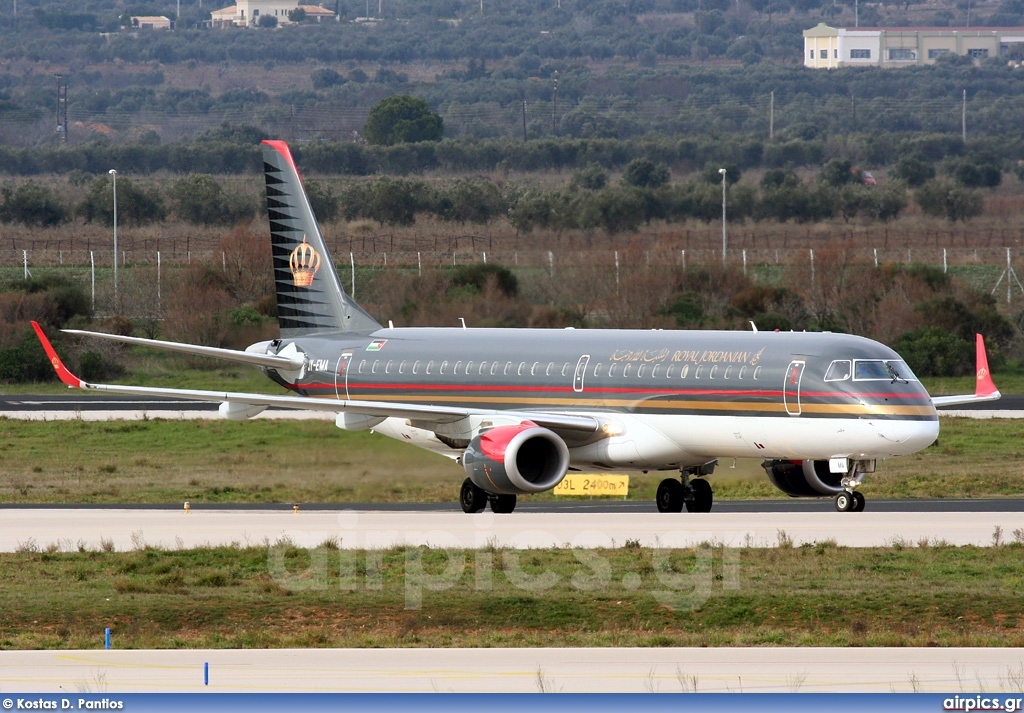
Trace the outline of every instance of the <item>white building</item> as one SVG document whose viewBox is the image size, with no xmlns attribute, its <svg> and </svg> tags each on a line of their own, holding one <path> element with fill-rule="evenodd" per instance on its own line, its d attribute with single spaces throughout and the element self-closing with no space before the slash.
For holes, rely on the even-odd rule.
<svg viewBox="0 0 1024 713">
<path fill-rule="evenodd" d="M 902 27 L 878 28 L 834 28 L 821 23 L 815 27 L 804 31 L 804 66 L 812 68 L 832 68 L 848 66 L 875 66 L 894 67 L 932 64 L 940 55 L 952 53 L 971 57 L 978 61 L 991 57 L 1018 59 L 1024 44 L 1024 27 L 1006 28 Z"/>
<path fill-rule="evenodd" d="M 211 12 L 211 23 L 214 27 L 231 25 L 240 26 L 257 25 L 261 16 L 271 16 L 276 18 L 279 25 L 290 24 L 289 13 L 301 8 L 305 13 L 307 19 L 318 21 L 337 18 L 335 13 L 319 6 L 301 4 L 296 0 L 240 0 L 235 5 Z"/>
<path fill-rule="evenodd" d="M 164 16 L 131 16 L 132 27 L 142 29 L 170 29 L 171 25 L 171 20 Z"/>
</svg>

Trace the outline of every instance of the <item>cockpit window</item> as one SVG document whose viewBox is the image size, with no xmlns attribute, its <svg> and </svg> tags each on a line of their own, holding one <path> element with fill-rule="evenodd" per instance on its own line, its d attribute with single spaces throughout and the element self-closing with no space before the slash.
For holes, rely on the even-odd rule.
<svg viewBox="0 0 1024 713">
<path fill-rule="evenodd" d="M 851 375 L 851 360 L 836 360 L 831 363 L 827 370 L 825 377 L 825 382 L 836 381 L 841 381 L 849 379 Z"/>
<path fill-rule="evenodd" d="M 917 379 L 907 364 L 901 360 L 855 360 L 854 365 L 854 379 L 858 381 L 916 381 Z"/>
</svg>

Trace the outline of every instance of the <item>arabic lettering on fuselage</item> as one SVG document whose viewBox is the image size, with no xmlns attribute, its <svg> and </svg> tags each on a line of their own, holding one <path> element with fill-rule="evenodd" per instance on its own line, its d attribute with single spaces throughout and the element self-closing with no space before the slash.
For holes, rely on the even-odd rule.
<svg viewBox="0 0 1024 713">
<path fill-rule="evenodd" d="M 734 364 L 738 363 L 756 366 L 766 348 L 762 348 L 756 352 L 732 350 L 716 350 L 712 349 L 696 350 L 672 350 L 668 348 L 663 348 L 654 350 L 636 349 L 619 349 L 611 353 L 610 360 L 620 362 L 634 362 L 655 363 L 666 362 L 699 364 L 704 363 L 727 363 Z"/>
</svg>

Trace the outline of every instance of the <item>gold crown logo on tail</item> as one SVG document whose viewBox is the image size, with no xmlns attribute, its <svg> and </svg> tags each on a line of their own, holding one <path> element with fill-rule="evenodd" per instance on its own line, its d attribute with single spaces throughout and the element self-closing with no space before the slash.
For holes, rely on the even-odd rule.
<svg viewBox="0 0 1024 713">
<path fill-rule="evenodd" d="M 315 275 L 321 266 L 321 256 L 308 242 L 304 234 L 302 243 L 292 251 L 289 262 L 294 286 L 299 287 L 307 287 L 311 285 Z"/>
</svg>

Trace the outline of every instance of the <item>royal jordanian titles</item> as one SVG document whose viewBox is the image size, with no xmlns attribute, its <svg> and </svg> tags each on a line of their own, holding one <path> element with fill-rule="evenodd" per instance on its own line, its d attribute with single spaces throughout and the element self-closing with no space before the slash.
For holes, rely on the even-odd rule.
<svg viewBox="0 0 1024 713">
<path fill-rule="evenodd" d="M 710 512 L 714 498 L 709 480 L 721 458 L 759 458 L 773 485 L 794 497 L 833 497 L 838 511 L 862 511 L 866 500 L 857 488 L 880 460 L 914 453 L 932 444 L 940 431 L 935 405 L 997 399 L 980 334 L 977 342 L 978 376 L 975 394 L 932 398 L 897 352 L 872 340 L 845 334 L 742 331 L 584 330 L 401 328 L 380 325 L 344 292 L 286 143 L 265 140 L 263 154 L 280 329 L 279 339 L 257 343 L 242 351 L 68 330 L 73 333 L 242 362 L 257 366 L 292 395 L 273 395 L 88 384 L 67 371 L 37 324 L 36 331 L 59 377 L 71 387 L 114 393 L 181 397 L 221 402 L 220 413 L 230 419 L 251 418 L 270 406 L 333 412 L 339 429 L 372 431 L 454 458 L 468 473 L 460 492 L 463 511 L 512 512 L 517 496 L 554 489 L 569 471 L 675 471 L 680 475 L 662 480 L 655 499 L 660 512 Z"/>
</svg>

